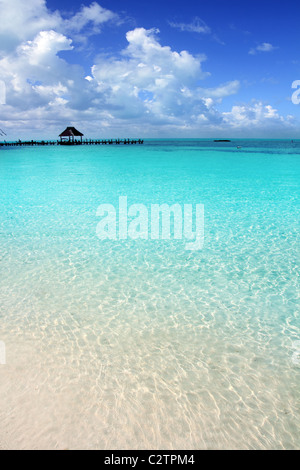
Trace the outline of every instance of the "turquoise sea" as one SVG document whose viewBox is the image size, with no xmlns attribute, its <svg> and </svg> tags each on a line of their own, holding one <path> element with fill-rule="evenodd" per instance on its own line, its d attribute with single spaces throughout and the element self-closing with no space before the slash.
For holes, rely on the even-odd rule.
<svg viewBox="0 0 300 470">
<path fill-rule="evenodd" d="M 0 339 L 5 345 L 7 365 L 0 365 L 0 449 L 297 449 L 300 445 L 299 196 L 300 170 L 300 142 L 251 140 L 217 143 L 207 140 L 146 140 L 144 145 L 23 148 L 0 148 Z M 187 251 L 184 240 L 100 240 L 96 234 L 98 205 L 105 203 L 118 206 L 119 196 L 126 196 L 129 204 L 203 204 L 205 209 L 205 234 L 203 250 Z"/>
</svg>

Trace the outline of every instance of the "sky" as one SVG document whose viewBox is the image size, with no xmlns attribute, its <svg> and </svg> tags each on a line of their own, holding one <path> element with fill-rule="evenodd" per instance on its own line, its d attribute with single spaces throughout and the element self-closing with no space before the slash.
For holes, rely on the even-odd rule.
<svg viewBox="0 0 300 470">
<path fill-rule="evenodd" d="M 171 0 L 154 0 L 147 2 L 135 0 L 71 0 L 0 0 L 0 128 L 6 133 L 8 141 L 20 138 L 55 138 L 67 126 L 75 126 L 88 137 L 193 138 L 219 137 L 238 138 L 300 138 L 300 78 L 299 21 L 300 5 L 293 1 L 270 0 Z"/>
</svg>

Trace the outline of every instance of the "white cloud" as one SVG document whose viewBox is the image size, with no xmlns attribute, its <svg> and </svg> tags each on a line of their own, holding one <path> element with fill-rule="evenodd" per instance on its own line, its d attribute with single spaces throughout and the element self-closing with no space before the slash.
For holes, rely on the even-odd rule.
<svg viewBox="0 0 300 470">
<path fill-rule="evenodd" d="M 50 12 L 44 0 L 0 0 L 1 11 L 0 34 L 0 84 L 5 85 L 6 104 L 1 104 L 1 127 L 8 131 L 39 132 L 56 132 L 70 123 L 78 124 L 82 130 L 89 129 L 97 136 L 103 127 L 107 136 L 128 135 L 183 135 L 218 134 L 221 130 L 243 132 L 248 129 L 285 128 L 288 121 L 291 126 L 292 119 L 285 119 L 269 104 L 254 103 L 232 107 L 231 111 L 223 113 L 217 109 L 221 101 L 238 93 L 241 85 L 236 79 L 211 88 L 199 85 L 210 74 L 202 69 L 206 58 L 204 54 L 196 56 L 187 51 L 177 51 L 160 42 L 157 29 L 136 28 L 126 33 L 127 47 L 122 51 L 115 51 L 115 56 L 98 56 L 91 64 L 91 70 L 88 74 L 80 65 L 73 65 L 59 55 L 61 51 L 76 52 L 78 34 L 85 36 L 99 31 L 104 23 L 111 22 L 119 23 L 119 16 L 94 2 L 88 6 L 82 6 L 80 11 L 65 19 L 60 12 Z"/>
<path fill-rule="evenodd" d="M 249 53 L 250 55 L 254 55 L 258 53 L 256 52 L 271 52 L 277 49 L 278 48 L 269 43 L 263 43 L 254 48 L 250 49 Z"/>
<path fill-rule="evenodd" d="M 50 68 L 51 62 L 58 52 L 60 51 L 73 49 L 72 40 L 57 32 L 51 30 L 49 31 L 42 31 L 35 37 L 33 41 L 29 41 L 20 45 L 18 49 L 19 54 L 25 56 L 31 65 L 43 66 L 45 65 Z"/>
<path fill-rule="evenodd" d="M 50 11 L 47 7 L 46 0 L 0 0 L 0 10 L 1 14 L 0 29 L 0 50 L 8 51 L 12 51 L 19 42 L 31 39 L 42 31 L 50 30 L 54 30 L 63 34 L 79 33 L 83 28 L 90 27 L 90 31 L 85 31 L 85 34 L 99 33 L 102 25 L 110 21 L 115 21 L 120 22 L 119 16 L 111 11 L 100 6 L 97 2 L 93 2 L 90 6 L 82 6 L 80 11 L 74 15 L 66 18 L 65 19 L 59 11 Z"/>
<path fill-rule="evenodd" d="M 0 33 L 1 43 L 0 49 L 9 49 L 21 40 L 25 40 L 30 39 L 41 31 L 48 29 L 56 29 L 61 27 L 62 21 L 61 15 L 57 12 L 50 12 L 46 6 L 45 0 L 0 0 L 1 21 L 0 22 Z"/>
<path fill-rule="evenodd" d="M 60 96 L 68 93 L 68 88 L 65 86 L 60 82 L 59 83 L 53 86 L 34 85 L 32 88 L 39 94 L 42 96 L 50 97 L 54 95 L 59 97 Z"/>
<path fill-rule="evenodd" d="M 172 22 L 170 20 L 169 24 L 171 27 L 181 30 L 179 31 L 193 32 L 203 34 L 210 34 L 211 30 L 203 20 L 198 17 L 195 17 L 192 22 L 188 23 L 182 23 Z"/>
<path fill-rule="evenodd" d="M 127 113 L 133 116 L 144 116 L 148 119 L 152 116 L 161 120 L 172 121 L 178 117 L 190 113 L 194 98 L 194 106 L 204 105 L 198 102 L 193 92 L 199 79 L 203 78 L 207 75 L 202 69 L 202 63 L 205 59 L 205 56 L 194 57 L 186 51 L 177 52 L 171 50 L 170 46 L 161 46 L 157 39 L 157 29 L 147 30 L 143 28 L 137 28 L 127 33 L 128 46 L 122 53 L 121 59 L 101 60 L 96 63 L 92 69 L 92 73 L 97 85 L 97 90 L 101 93 L 107 105 L 115 108 L 115 113 L 120 116 Z"/>
<path fill-rule="evenodd" d="M 212 98 L 218 101 L 219 101 L 228 96 L 236 94 L 239 91 L 240 87 L 240 82 L 237 80 L 233 80 L 235 81 L 228 82 L 219 86 L 215 88 L 198 89 L 198 93 L 203 97 L 212 99 Z"/>
<path fill-rule="evenodd" d="M 64 23 L 65 30 L 73 32 L 79 32 L 83 30 L 86 26 L 92 26 L 92 33 L 99 33 L 103 24 L 112 21 L 120 21 L 119 16 L 115 13 L 111 11 L 100 6 L 97 2 L 93 2 L 90 6 L 82 6 L 80 11 L 76 14 L 69 20 L 66 20 Z"/>
<path fill-rule="evenodd" d="M 279 125 L 281 126 L 285 121 L 283 117 L 279 115 L 278 111 L 270 105 L 266 105 L 259 101 L 250 104 L 246 104 L 233 106 L 231 112 L 223 112 L 224 121 L 229 124 L 234 128 L 258 128 L 263 125 L 263 126 L 273 124 Z"/>
</svg>

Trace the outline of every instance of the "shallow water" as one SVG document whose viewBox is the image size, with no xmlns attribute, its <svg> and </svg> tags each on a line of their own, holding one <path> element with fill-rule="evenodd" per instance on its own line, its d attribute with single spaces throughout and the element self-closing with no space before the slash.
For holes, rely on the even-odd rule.
<svg viewBox="0 0 300 470">
<path fill-rule="evenodd" d="M 300 446 L 299 391 L 300 387 L 299 256 L 299 210 L 300 144 L 283 141 L 237 141 L 228 144 L 194 140 L 149 140 L 142 146 L 0 149 L 0 339 L 6 346 L 6 365 L 0 365 L 0 448 L 169 449 L 294 449 Z M 98 205 L 108 203 L 118 206 L 119 196 L 127 196 L 129 203 L 205 204 L 205 241 L 202 251 L 186 251 L 184 240 L 100 240 L 96 234 Z"/>
</svg>

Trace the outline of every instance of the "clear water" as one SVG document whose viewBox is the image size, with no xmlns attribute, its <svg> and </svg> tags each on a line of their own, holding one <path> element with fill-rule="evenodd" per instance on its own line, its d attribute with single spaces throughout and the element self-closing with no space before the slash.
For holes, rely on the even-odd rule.
<svg viewBox="0 0 300 470">
<path fill-rule="evenodd" d="M 300 446 L 299 388 L 300 383 L 299 260 L 299 210 L 300 144 L 286 141 L 236 141 L 228 144 L 194 140 L 152 140 L 141 146 L 108 146 L 73 148 L 0 149 L 0 339 L 6 345 L 6 365 L 0 365 L 0 448 L 169 449 L 294 449 Z M 183 241 L 112 240 L 100 241 L 96 235 L 96 209 L 102 203 L 118 204 L 118 196 L 128 196 L 128 203 L 205 204 L 205 242 L 203 251 L 186 252 Z"/>
</svg>

